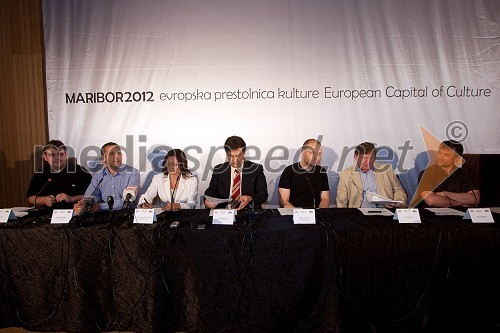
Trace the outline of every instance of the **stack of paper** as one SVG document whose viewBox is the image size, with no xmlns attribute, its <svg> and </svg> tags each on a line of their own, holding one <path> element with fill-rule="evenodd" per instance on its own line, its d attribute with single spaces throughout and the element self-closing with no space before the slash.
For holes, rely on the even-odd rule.
<svg viewBox="0 0 500 333">
<path fill-rule="evenodd" d="M 386 198 L 377 193 L 367 191 L 369 192 L 366 193 L 367 197 L 367 200 L 371 203 L 380 204 L 378 205 L 397 204 L 403 204 L 404 202 L 402 201 L 392 200 L 388 198 Z"/>
<path fill-rule="evenodd" d="M 451 208 L 425 208 L 428 210 L 436 214 L 437 215 L 446 215 L 459 216 L 463 217 L 465 213 Z"/>
</svg>

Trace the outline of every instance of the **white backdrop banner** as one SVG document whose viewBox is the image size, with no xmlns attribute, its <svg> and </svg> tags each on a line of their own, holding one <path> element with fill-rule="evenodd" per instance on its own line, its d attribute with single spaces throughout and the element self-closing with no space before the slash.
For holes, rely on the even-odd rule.
<svg viewBox="0 0 500 333">
<path fill-rule="evenodd" d="M 47 91 L 50 139 L 59 139 L 74 149 L 79 162 L 93 171 L 99 166 L 94 163 L 100 145 L 113 140 L 123 147 L 127 163 L 140 169 L 144 191 L 154 173 L 160 172 L 163 157 L 169 148 L 182 148 L 188 156 L 189 166 L 200 181 L 199 191 L 202 195 L 209 182 L 213 166 L 225 160 L 222 144 L 229 135 L 242 136 L 249 147 L 248 158 L 264 165 L 270 194 L 269 205 L 278 204 L 277 182 L 284 166 L 298 160 L 297 151 L 307 138 L 320 138 L 323 143 L 323 164 L 328 170 L 334 204 L 337 173 L 353 163 L 353 147 L 366 140 L 386 148 L 385 158 L 393 164 L 410 194 L 416 188 L 416 173 L 426 166 L 427 158 L 419 124 L 442 140 L 453 139 L 462 141 L 467 153 L 500 153 L 499 107 L 500 69 L 500 2 L 493 0 L 313 0 L 309 1 L 291 0 L 191 0 L 185 1 L 145 0 L 43 0 Z"/>
</svg>

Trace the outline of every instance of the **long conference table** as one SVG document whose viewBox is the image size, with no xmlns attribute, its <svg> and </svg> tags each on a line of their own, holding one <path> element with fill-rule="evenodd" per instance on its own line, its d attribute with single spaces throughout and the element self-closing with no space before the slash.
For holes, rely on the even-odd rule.
<svg viewBox="0 0 500 333">
<path fill-rule="evenodd" d="M 365 216 L 356 209 L 317 209 L 315 225 L 294 225 L 291 216 L 282 216 L 273 209 L 264 211 L 256 218 L 240 216 L 234 226 L 211 225 L 208 210 L 195 210 L 159 215 L 159 222 L 152 224 L 129 223 L 129 217 L 116 215 L 111 222 L 107 213 L 64 224 L 47 224 L 47 217 L 22 219 L 0 225 L 0 327 L 14 326 L 39 331 L 95 332 L 107 331 L 166 332 L 182 331 L 194 332 L 500 332 L 500 216 L 493 213 L 496 223 L 474 224 L 455 216 L 437 216 L 425 209 L 420 210 L 422 223 L 401 224 L 385 216 Z M 197 230 L 198 224 L 209 222 L 205 230 Z M 173 220 L 180 221 L 178 228 L 170 228 Z"/>
</svg>

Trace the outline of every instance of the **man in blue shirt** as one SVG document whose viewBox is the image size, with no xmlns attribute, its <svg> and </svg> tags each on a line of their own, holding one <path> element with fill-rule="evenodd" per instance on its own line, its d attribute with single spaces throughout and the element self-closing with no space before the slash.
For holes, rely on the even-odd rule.
<svg viewBox="0 0 500 333">
<path fill-rule="evenodd" d="M 137 169 L 127 165 L 122 164 L 122 153 L 119 145 L 113 142 L 109 142 L 102 146 L 101 151 L 101 157 L 105 167 L 93 175 L 92 180 L 84 195 L 85 197 L 92 196 L 96 197 L 96 204 L 90 208 L 91 211 L 108 210 L 107 197 L 111 195 L 114 199 L 114 209 L 121 209 L 124 200 L 123 195 L 123 191 L 128 187 L 135 187 L 136 194 L 140 185 L 140 175 Z M 75 214 L 79 214 L 84 206 L 84 200 L 80 200 L 74 207 Z"/>
</svg>

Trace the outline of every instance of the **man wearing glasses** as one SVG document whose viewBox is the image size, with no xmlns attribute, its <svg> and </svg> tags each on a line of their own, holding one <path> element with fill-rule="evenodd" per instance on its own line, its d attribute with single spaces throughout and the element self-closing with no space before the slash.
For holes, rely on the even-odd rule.
<svg viewBox="0 0 500 333">
<path fill-rule="evenodd" d="M 58 140 L 51 140 L 43 147 L 43 158 L 44 164 L 41 172 L 37 172 L 33 175 L 26 193 L 28 204 L 36 208 L 64 209 L 68 208 L 72 208 L 74 203 L 82 199 L 84 193 L 92 178 L 89 172 L 81 166 L 73 162 L 68 161 L 68 155 L 65 144 Z"/>
<path fill-rule="evenodd" d="M 236 136 L 232 136 L 226 139 L 224 146 L 228 161 L 222 164 L 215 166 L 209 186 L 205 192 L 205 206 L 209 208 L 224 208 L 241 209 L 252 206 L 260 210 L 262 204 L 266 201 L 268 197 L 267 184 L 262 165 L 249 161 L 244 159 L 246 148 L 246 142 L 240 137 Z M 228 201 L 219 205 L 211 201 L 206 196 L 221 199 L 228 199 Z"/>
</svg>

